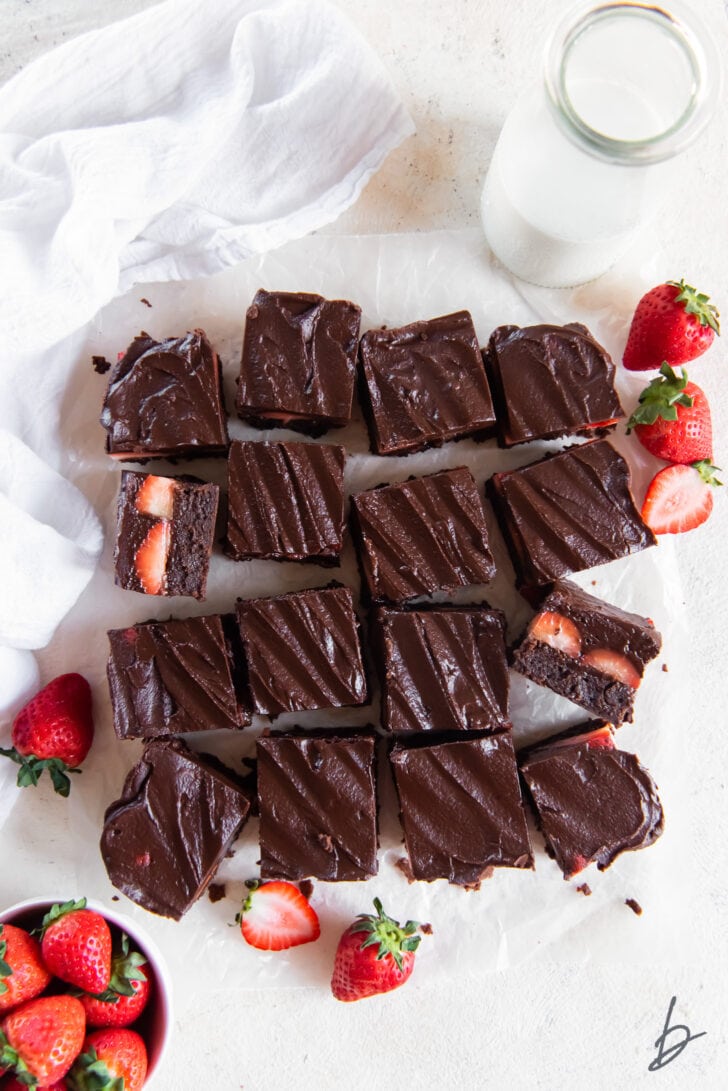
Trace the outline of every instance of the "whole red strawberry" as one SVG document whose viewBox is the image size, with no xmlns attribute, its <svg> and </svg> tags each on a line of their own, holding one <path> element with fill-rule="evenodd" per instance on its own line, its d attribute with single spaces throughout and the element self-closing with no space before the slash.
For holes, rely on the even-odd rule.
<svg viewBox="0 0 728 1091">
<path fill-rule="evenodd" d="M 67 772 L 81 772 L 78 768 L 88 754 L 94 735 L 91 692 L 88 683 L 81 675 L 74 673 L 59 676 L 47 685 L 20 711 L 13 724 L 12 737 L 14 748 L 8 749 L 0 748 L 1 753 L 20 765 L 17 780 L 18 787 L 36 785 L 44 769 L 48 770 L 56 792 L 67 797 L 71 788 Z"/>
<path fill-rule="evenodd" d="M 24 930 L 13 925 L 0 923 L 0 1015 L 41 993 L 51 981 L 51 975 L 43 961 L 40 945 L 34 937 Z"/>
<path fill-rule="evenodd" d="M 421 926 L 417 922 L 409 921 L 403 926 L 385 914 L 380 901 L 374 898 L 375 915 L 363 914 L 343 933 L 337 948 L 331 984 L 332 993 L 336 999 L 347 1002 L 391 991 L 405 983 L 413 971 L 416 951 L 421 937 L 415 934 Z"/>
<path fill-rule="evenodd" d="M 148 1059 L 143 1039 L 135 1031 L 123 1028 L 95 1030 L 88 1035 L 84 1043 L 82 1052 L 69 1077 L 69 1086 L 76 1091 L 116 1091 L 119 1087 L 126 1091 L 140 1091 L 146 1078 Z"/>
<path fill-rule="evenodd" d="M 720 333 L 717 309 L 709 302 L 709 298 L 682 281 L 669 281 L 648 291 L 638 303 L 631 325 L 623 357 L 624 366 L 630 370 L 647 370 L 659 368 L 663 360 L 674 367 L 699 357 L 710 347 L 716 334 Z"/>
<path fill-rule="evenodd" d="M 101 994 L 109 987 L 111 974 L 112 938 L 108 924 L 99 913 L 86 909 L 86 898 L 54 905 L 42 921 L 42 954 L 47 967 L 54 975 L 88 993 Z"/>
<path fill-rule="evenodd" d="M 140 952 L 130 951 L 128 937 L 123 933 L 119 949 L 112 958 L 111 975 L 108 989 L 100 997 L 81 994 L 79 998 L 86 1013 L 87 1025 L 91 1027 L 127 1027 L 137 1020 L 147 1005 L 151 988 L 151 980 L 142 968 L 148 962 Z"/>
<path fill-rule="evenodd" d="M 0 1025 L 0 1069 L 11 1069 L 25 1084 L 47 1086 L 64 1077 L 79 1054 L 84 1041 L 85 1017 L 80 1001 L 70 996 L 50 996 L 30 1000 L 6 1016 Z"/>
<path fill-rule="evenodd" d="M 663 363 L 658 377 L 651 381 L 640 396 L 638 405 L 627 423 L 627 433 L 633 430 L 644 447 L 657 457 L 673 463 L 691 464 L 712 458 L 712 426 L 710 409 L 707 398 L 701 388 L 689 381 L 685 370 L 678 376 L 667 363 Z"/>
</svg>

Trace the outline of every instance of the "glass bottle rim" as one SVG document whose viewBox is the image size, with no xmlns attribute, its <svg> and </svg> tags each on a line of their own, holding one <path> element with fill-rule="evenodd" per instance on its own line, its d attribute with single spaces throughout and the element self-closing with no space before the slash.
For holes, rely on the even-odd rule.
<svg viewBox="0 0 728 1091">
<path fill-rule="evenodd" d="M 669 0 L 671 11 L 641 0 L 621 0 L 596 6 L 583 3 L 567 12 L 551 36 L 545 51 L 544 76 L 548 102 L 557 121 L 572 141 L 596 157 L 625 165 L 641 166 L 666 160 L 680 153 L 696 139 L 711 117 L 721 88 L 721 67 L 719 55 L 708 29 L 696 15 L 677 0 Z M 585 31 L 616 15 L 623 15 L 650 22 L 668 32 L 681 51 L 690 68 L 692 83 L 688 100 L 680 116 L 664 130 L 652 136 L 631 140 L 611 137 L 588 124 L 575 107 L 567 88 L 567 68 L 573 49 Z"/>
</svg>

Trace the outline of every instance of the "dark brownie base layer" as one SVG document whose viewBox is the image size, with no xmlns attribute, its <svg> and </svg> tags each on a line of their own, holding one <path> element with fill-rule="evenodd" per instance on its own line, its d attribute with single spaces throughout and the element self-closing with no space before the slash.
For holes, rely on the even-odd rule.
<svg viewBox="0 0 728 1091">
<path fill-rule="evenodd" d="M 635 755 L 615 748 L 608 726 L 588 723 L 566 733 L 552 737 L 520 758 L 520 768 L 550 855 L 557 861 L 565 879 L 569 879 L 595 861 L 599 870 L 605 870 L 622 852 L 648 847 L 662 834 L 664 818 L 656 784 Z"/>
<path fill-rule="evenodd" d="M 329 881 L 363 880 L 377 874 L 377 813 L 375 775 L 375 736 L 373 732 L 308 732 L 265 735 L 258 739 L 258 803 L 260 818 L 261 876 L 293 880 L 312 878 Z"/>
<path fill-rule="evenodd" d="M 371 642 L 382 693 L 382 726 L 387 731 L 404 734 L 425 731 L 501 730 L 510 726 L 508 714 L 509 676 L 505 645 L 505 616 L 487 606 L 444 606 L 425 607 L 380 607 L 373 612 L 370 628 Z"/>
<path fill-rule="evenodd" d="M 106 450 L 115 458 L 134 461 L 158 457 L 198 457 L 226 454 L 228 442 L 227 422 L 222 391 L 222 376 L 219 358 L 201 329 L 183 336 L 156 342 L 146 333 L 140 334 L 113 368 L 101 415 L 101 424 L 107 431 Z"/>
<path fill-rule="evenodd" d="M 205 891 L 222 860 L 232 847 L 250 812 L 250 801 L 231 772 L 216 759 L 192 752 L 179 740 L 161 740 L 148 743 L 141 759 L 128 775 L 120 799 L 107 808 L 101 840 L 101 852 L 111 883 L 133 901 L 151 912 L 179 920 Z"/>
<path fill-rule="evenodd" d="M 220 617 L 212 616 L 148 623 L 109 632 L 110 656 L 106 666 L 116 734 L 120 738 L 152 738 L 156 736 L 223 729 L 240 729 L 250 723 L 250 716 L 242 701 L 242 694 L 236 691 L 231 665 L 232 651 Z"/>
<path fill-rule="evenodd" d="M 454 884 L 475 887 L 497 867 L 533 868 L 533 860 L 519 784 L 514 748 L 510 731 L 482 737 L 438 737 L 431 741 L 411 740 L 396 745 L 390 756 L 398 794 L 410 869 L 414 878 L 428 881 L 443 878 Z"/>
<path fill-rule="evenodd" d="M 589 594 L 570 581 L 562 580 L 555 583 L 540 605 L 539 610 L 515 649 L 512 662 L 515 669 L 537 683 L 551 689 L 588 711 L 617 725 L 632 720 L 634 700 L 646 666 L 661 650 L 661 637 L 650 620 L 622 610 Z"/>
</svg>

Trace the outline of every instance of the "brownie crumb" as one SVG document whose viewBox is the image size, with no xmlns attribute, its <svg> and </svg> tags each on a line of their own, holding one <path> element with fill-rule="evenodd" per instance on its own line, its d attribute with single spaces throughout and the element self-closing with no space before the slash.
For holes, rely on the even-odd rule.
<svg viewBox="0 0 728 1091">
<path fill-rule="evenodd" d="M 642 915 L 643 911 L 642 907 L 635 899 L 631 898 L 625 899 L 625 904 L 638 916 Z"/>
<path fill-rule="evenodd" d="M 661 667 L 662 672 L 667 673 L 668 673 L 669 669 L 667 664 L 663 663 Z"/>
<path fill-rule="evenodd" d="M 304 879 L 298 883 L 299 890 L 308 901 L 310 899 L 314 889 L 314 883 L 309 879 Z"/>
<path fill-rule="evenodd" d="M 112 895 L 111 900 L 117 902 L 120 900 L 118 896 L 116 895 Z"/>
<path fill-rule="evenodd" d="M 433 935 L 433 929 L 430 923 L 424 923 L 419 925 L 419 931 L 425 935 Z"/>
<path fill-rule="evenodd" d="M 588 883 L 584 882 L 576 887 L 576 890 L 580 893 L 585 896 L 591 896 L 592 891 Z"/>
<path fill-rule="evenodd" d="M 103 355 L 92 355 L 92 367 L 97 374 L 105 374 L 111 368 L 111 364 Z"/>
<path fill-rule="evenodd" d="M 153 307 L 150 301 L 144 297 L 140 298 L 140 302 L 147 306 L 149 308 Z"/>
<path fill-rule="evenodd" d="M 217 883 L 211 883 L 208 888 L 208 895 L 209 899 L 212 903 L 216 903 L 226 897 L 226 889 L 225 884 Z"/>
</svg>

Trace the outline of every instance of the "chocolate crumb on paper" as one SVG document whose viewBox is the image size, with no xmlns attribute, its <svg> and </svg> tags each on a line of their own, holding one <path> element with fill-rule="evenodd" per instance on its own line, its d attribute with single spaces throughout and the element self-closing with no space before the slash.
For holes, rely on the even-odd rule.
<svg viewBox="0 0 728 1091">
<path fill-rule="evenodd" d="M 643 911 L 642 907 L 635 899 L 631 898 L 625 899 L 625 904 L 638 916 L 642 915 Z"/>
<path fill-rule="evenodd" d="M 225 884 L 219 883 L 211 883 L 208 889 L 208 897 L 211 903 L 215 903 L 225 898 L 226 896 L 226 888 Z"/>
<path fill-rule="evenodd" d="M 311 897 L 314 889 L 314 883 L 309 879 L 303 879 L 298 884 L 299 889 L 304 897 L 309 901 Z"/>
<path fill-rule="evenodd" d="M 152 308 L 152 305 L 150 301 L 144 297 L 140 298 L 140 302 L 149 308 Z"/>
<path fill-rule="evenodd" d="M 661 667 L 662 672 L 667 673 L 668 673 L 669 669 L 667 664 L 663 663 Z"/>
<path fill-rule="evenodd" d="M 111 367 L 111 363 L 102 355 L 92 355 L 92 367 L 97 374 L 105 374 Z"/>
<path fill-rule="evenodd" d="M 576 887 L 576 891 L 580 893 L 585 896 L 591 896 L 592 891 L 588 883 L 584 882 Z"/>
</svg>

